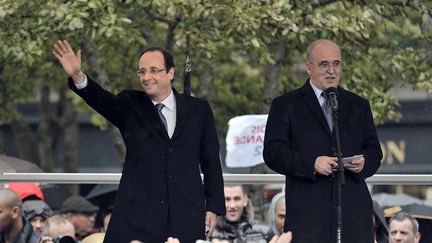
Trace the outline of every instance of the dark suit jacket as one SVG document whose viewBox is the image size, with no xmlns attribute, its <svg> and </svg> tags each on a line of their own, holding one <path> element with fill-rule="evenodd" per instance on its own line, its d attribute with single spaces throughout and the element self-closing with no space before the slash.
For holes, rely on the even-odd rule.
<svg viewBox="0 0 432 243">
<path fill-rule="evenodd" d="M 177 109 L 177 116 L 175 132 L 170 140 L 151 100 L 143 91 L 131 90 L 123 91 L 116 96 L 103 89 L 95 82 L 88 77 L 88 85 L 83 89 L 78 90 L 70 78 L 69 83 L 70 88 L 83 98 L 89 105 L 113 124 L 119 129 L 127 149 L 126 158 L 114 207 L 107 234 L 104 242 L 115 243 L 129 242 L 133 240 L 138 240 L 148 243 L 156 243 L 165 242 L 168 236 L 178 237 L 182 242 L 193 242 L 197 239 L 203 239 L 205 232 L 205 211 L 210 211 L 220 215 L 225 214 L 225 206 L 223 188 L 223 180 L 219 156 L 219 147 L 213 115 L 210 106 L 206 101 L 196 98 L 179 94 L 174 90 Z M 204 185 L 201 179 L 200 170 L 204 175 Z"/>
<path fill-rule="evenodd" d="M 319 156 L 335 156 L 336 150 L 335 136 L 331 133 L 326 122 L 325 117 L 314 92 L 308 80 L 302 87 L 279 97 L 274 99 L 272 103 L 267 123 L 263 154 L 266 164 L 275 171 L 286 176 L 286 210 L 285 231 L 289 230 L 293 231 L 293 243 L 325 243 L 336 242 L 336 237 L 337 174 L 326 176 L 314 173 L 314 167 L 315 159 Z M 344 157 L 363 154 L 365 159 L 364 168 L 358 175 L 345 170 L 345 184 L 342 189 L 343 219 L 342 242 L 359 243 L 373 243 L 372 213 L 373 215 L 372 201 L 364 178 L 372 176 L 379 167 L 382 154 L 374 125 L 369 103 L 361 97 L 339 87 L 339 128 L 342 152 Z"/>
</svg>

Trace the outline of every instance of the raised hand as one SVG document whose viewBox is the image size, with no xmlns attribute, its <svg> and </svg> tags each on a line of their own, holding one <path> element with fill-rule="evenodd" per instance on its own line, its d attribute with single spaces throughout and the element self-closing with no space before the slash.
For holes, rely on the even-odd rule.
<svg viewBox="0 0 432 243">
<path fill-rule="evenodd" d="M 54 45 L 55 51 L 54 49 L 53 54 L 56 58 L 61 64 L 64 70 L 68 75 L 72 77 L 75 83 L 80 83 L 84 81 L 85 77 L 84 73 L 81 70 L 81 51 L 79 51 L 75 54 L 69 43 L 65 40 L 58 40 Z"/>
</svg>

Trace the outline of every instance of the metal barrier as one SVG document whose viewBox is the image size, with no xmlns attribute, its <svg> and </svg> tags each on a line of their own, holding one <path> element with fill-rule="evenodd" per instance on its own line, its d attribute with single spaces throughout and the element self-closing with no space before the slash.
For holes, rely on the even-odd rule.
<svg viewBox="0 0 432 243">
<path fill-rule="evenodd" d="M 121 177 L 121 173 L 0 173 L 0 183 L 17 182 L 34 182 L 60 184 L 118 184 Z M 432 175 L 428 174 L 378 174 L 366 179 L 367 183 L 373 185 L 432 185 Z M 285 183 L 285 178 L 283 175 L 275 174 L 224 174 L 224 182 L 227 184 L 281 184 Z"/>
</svg>

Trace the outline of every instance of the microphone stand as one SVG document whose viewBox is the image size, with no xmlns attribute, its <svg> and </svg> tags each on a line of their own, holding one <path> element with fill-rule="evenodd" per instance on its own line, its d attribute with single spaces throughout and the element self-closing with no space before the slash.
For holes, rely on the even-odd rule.
<svg viewBox="0 0 432 243">
<path fill-rule="evenodd" d="M 334 126 L 334 130 L 336 137 L 337 152 L 338 164 L 337 197 L 337 243 L 341 243 L 342 241 L 342 187 L 345 183 L 344 168 L 343 164 L 342 159 L 343 158 L 341 149 L 339 133 L 338 126 L 338 118 L 337 107 L 332 107 L 332 117 Z"/>
</svg>

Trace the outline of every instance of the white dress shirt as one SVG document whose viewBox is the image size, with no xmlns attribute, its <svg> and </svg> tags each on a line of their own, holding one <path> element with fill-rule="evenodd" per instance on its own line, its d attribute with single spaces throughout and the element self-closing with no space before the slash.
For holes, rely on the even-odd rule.
<svg viewBox="0 0 432 243">
<path fill-rule="evenodd" d="M 320 89 L 313 84 L 312 80 L 309 80 L 310 83 L 317 98 L 321 107 L 322 107 L 323 103 L 325 102 L 325 98 L 321 95 L 323 91 L 323 90 Z"/>
<path fill-rule="evenodd" d="M 158 102 L 153 100 L 152 101 L 155 106 L 157 103 L 161 103 L 165 105 L 164 106 L 161 111 L 165 118 L 167 122 L 167 131 L 170 138 L 171 138 L 174 132 L 176 123 L 176 102 L 174 94 L 172 90 L 171 91 L 169 95 L 169 96 L 165 98 L 162 102 Z"/>
</svg>

